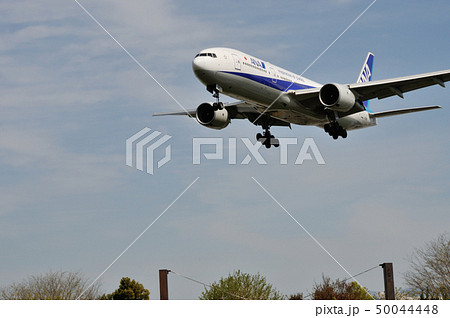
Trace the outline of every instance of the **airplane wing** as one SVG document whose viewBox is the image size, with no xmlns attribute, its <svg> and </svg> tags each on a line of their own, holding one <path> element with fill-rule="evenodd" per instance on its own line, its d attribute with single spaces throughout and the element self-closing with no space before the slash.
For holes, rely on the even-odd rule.
<svg viewBox="0 0 450 318">
<path fill-rule="evenodd" d="M 155 113 L 151 116 L 160 116 L 177 115 L 186 115 L 192 118 L 195 118 L 196 114 L 196 110 L 195 109 L 193 110 L 182 111 L 174 112 L 169 112 Z"/>
<path fill-rule="evenodd" d="M 397 78 L 367 82 L 350 84 L 349 87 L 353 92 L 357 93 L 362 101 L 369 100 L 375 98 L 381 99 L 396 95 L 403 98 L 403 93 L 434 85 L 438 85 L 445 87 L 444 81 L 445 82 L 450 80 L 450 70 L 443 71 L 440 71 L 416 75 Z"/>
<path fill-rule="evenodd" d="M 256 105 L 255 105 L 242 101 L 237 102 L 227 103 L 223 105 L 229 112 L 232 118 L 236 118 L 241 119 L 248 118 L 248 114 L 261 114 L 257 109 Z M 186 115 L 192 118 L 196 118 L 196 109 L 193 109 L 185 111 L 170 112 L 158 113 L 154 113 L 153 116 L 181 115 Z"/>
<path fill-rule="evenodd" d="M 223 105 L 227 110 L 230 116 L 230 119 L 247 119 L 251 122 L 255 124 L 260 124 L 261 121 L 265 121 L 271 126 L 290 126 L 289 122 L 275 117 L 268 113 L 261 117 L 261 113 L 263 113 L 265 108 L 260 106 L 243 101 L 239 101 L 237 102 L 227 103 Z M 196 109 L 193 109 L 185 111 L 170 112 L 160 113 L 154 113 L 153 116 L 181 115 L 185 115 L 192 118 L 196 118 Z"/>
<path fill-rule="evenodd" d="M 295 100 L 296 100 L 301 103 L 304 101 L 315 99 L 316 101 L 320 103 L 319 100 L 319 92 L 321 87 L 315 87 L 317 88 L 302 89 L 298 90 L 294 90 L 288 91 L 288 94 L 290 94 L 294 96 Z"/>
<path fill-rule="evenodd" d="M 443 70 L 445 71 L 440 71 L 415 75 L 390 79 L 358 83 L 350 84 L 347 85 L 352 92 L 362 101 L 369 100 L 375 98 L 381 99 L 396 95 L 403 98 L 403 93 L 434 85 L 438 85 L 445 87 L 444 83 L 450 80 L 450 70 Z M 323 106 L 320 102 L 318 97 L 321 86 L 317 88 L 294 90 L 287 92 L 292 95 L 295 100 L 307 108 L 323 108 Z"/>
</svg>

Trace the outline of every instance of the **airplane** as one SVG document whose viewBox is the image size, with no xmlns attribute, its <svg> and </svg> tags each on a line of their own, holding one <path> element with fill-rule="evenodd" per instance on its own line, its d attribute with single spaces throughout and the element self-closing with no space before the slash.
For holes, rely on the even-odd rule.
<svg viewBox="0 0 450 318">
<path fill-rule="evenodd" d="M 347 131 L 374 126 L 379 118 L 440 108 L 440 106 L 427 106 L 379 112 L 372 112 L 368 106 L 370 100 L 375 98 L 382 99 L 396 95 L 402 98 L 404 93 L 433 85 L 445 87 L 444 83 L 450 80 L 450 70 L 446 70 L 391 79 L 372 81 L 374 55 L 369 51 L 356 82 L 351 84 L 328 83 L 324 85 L 318 83 L 250 55 L 231 48 L 216 47 L 203 50 L 194 57 L 192 64 L 194 74 L 217 101 L 201 103 L 196 109 L 180 112 L 156 113 L 152 116 L 186 115 L 197 120 L 201 125 L 214 129 L 222 129 L 228 126 L 232 119 L 247 119 L 255 125 L 262 127 L 263 133 L 256 134 L 256 139 L 267 148 L 279 146 L 279 141 L 270 132 L 271 126 L 311 125 L 320 127 L 334 139 L 347 138 Z M 220 103 L 220 93 L 239 100 L 236 102 Z"/>
</svg>

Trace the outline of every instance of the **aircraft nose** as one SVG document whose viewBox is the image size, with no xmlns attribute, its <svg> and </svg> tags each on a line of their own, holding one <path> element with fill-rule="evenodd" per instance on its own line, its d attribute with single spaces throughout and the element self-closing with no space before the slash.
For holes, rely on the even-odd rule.
<svg viewBox="0 0 450 318">
<path fill-rule="evenodd" d="M 218 70 L 217 67 L 217 61 L 211 56 L 198 56 L 193 59 L 192 64 L 192 68 L 195 75 L 200 81 L 206 85 L 216 82 L 215 75 Z"/>
<path fill-rule="evenodd" d="M 197 57 L 193 59 L 192 66 L 193 71 L 197 78 L 205 80 L 208 76 L 209 79 L 210 72 L 211 74 L 207 60 L 203 57 Z"/>
<path fill-rule="evenodd" d="M 206 59 L 197 57 L 193 59 L 192 65 L 193 71 L 196 72 L 200 71 L 205 70 L 205 60 Z"/>
</svg>

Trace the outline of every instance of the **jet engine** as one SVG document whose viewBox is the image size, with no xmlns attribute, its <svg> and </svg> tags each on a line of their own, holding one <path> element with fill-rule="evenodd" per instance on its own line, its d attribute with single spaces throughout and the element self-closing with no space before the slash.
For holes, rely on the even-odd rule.
<svg viewBox="0 0 450 318">
<path fill-rule="evenodd" d="M 230 123 L 230 119 L 228 111 L 224 108 L 220 109 L 215 109 L 211 103 L 203 103 L 197 107 L 196 112 L 196 119 L 200 124 L 209 128 L 215 129 L 219 130 L 225 128 Z"/>
<path fill-rule="evenodd" d="M 323 86 L 320 90 L 319 95 L 319 99 L 321 103 L 329 109 L 341 112 L 346 112 L 350 110 L 355 104 L 356 100 L 355 95 L 350 90 L 347 86 L 339 84 L 331 83 Z"/>
</svg>

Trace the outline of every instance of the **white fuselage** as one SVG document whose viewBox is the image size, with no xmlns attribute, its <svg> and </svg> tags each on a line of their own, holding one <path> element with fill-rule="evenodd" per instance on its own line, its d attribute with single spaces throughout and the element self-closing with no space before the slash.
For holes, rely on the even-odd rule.
<svg viewBox="0 0 450 318">
<path fill-rule="evenodd" d="M 329 121 L 324 110 L 316 108 L 309 109 L 291 97 L 290 91 L 295 91 L 321 87 L 323 85 L 240 51 L 228 48 L 212 48 L 201 51 L 195 58 L 192 63 L 193 70 L 196 76 L 205 86 L 214 85 L 222 93 L 228 96 L 254 104 L 262 112 L 270 106 L 271 115 L 287 122 L 302 125 L 314 125 L 322 127 Z M 370 125 L 371 119 L 369 113 L 365 114 L 352 115 L 343 123 L 346 129 L 354 129 Z"/>
</svg>

